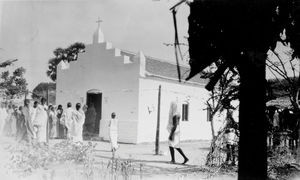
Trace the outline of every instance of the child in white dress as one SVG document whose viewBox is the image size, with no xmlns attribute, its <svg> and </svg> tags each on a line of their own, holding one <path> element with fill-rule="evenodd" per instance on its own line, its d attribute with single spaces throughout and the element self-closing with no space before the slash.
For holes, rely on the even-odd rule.
<svg viewBox="0 0 300 180">
<path fill-rule="evenodd" d="M 113 112 L 111 115 L 111 119 L 109 123 L 109 132 L 111 144 L 112 150 L 114 153 L 117 150 L 118 146 L 118 119 L 116 118 L 116 114 Z"/>
</svg>

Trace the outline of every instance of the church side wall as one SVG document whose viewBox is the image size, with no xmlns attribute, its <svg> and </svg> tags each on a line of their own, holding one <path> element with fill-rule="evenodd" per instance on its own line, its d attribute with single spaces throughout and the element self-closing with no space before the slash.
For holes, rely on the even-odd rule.
<svg viewBox="0 0 300 180">
<path fill-rule="evenodd" d="M 161 97 L 160 120 L 160 141 L 167 141 L 169 134 L 167 130 L 167 126 L 169 115 L 170 103 L 178 97 L 179 101 L 180 107 L 182 107 L 182 103 L 188 103 L 189 105 L 188 121 L 180 121 L 181 140 L 207 140 L 211 139 L 211 133 L 210 124 L 207 120 L 207 114 L 206 107 L 205 103 L 208 97 L 208 92 L 202 87 L 175 83 L 162 80 L 153 79 L 145 78 L 140 78 L 139 83 L 139 115 L 138 138 L 138 142 L 154 142 L 155 140 L 157 121 L 158 92 L 159 85 L 161 85 Z M 182 109 L 180 109 L 180 113 L 182 113 Z"/>
<path fill-rule="evenodd" d="M 109 140 L 108 131 L 108 123 L 111 113 L 115 112 L 119 121 L 119 141 L 129 143 L 137 143 L 138 99 L 138 81 L 139 67 L 138 63 L 134 63 L 124 64 L 124 56 L 115 56 L 115 49 L 105 49 L 105 43 L 89 45 L 86 48 L 86 52 L 80 55 L 77 61 L 70 64 L 70 69 L 64 70 L 58 70 L 57 87 L 57 104 L 62 104 L 66 109 L 66 103 L 71 101 L 74 105 L 77 102 L 86 103 L 87 90 L 96 89 L 102 92 L 102 118 L 100 122 L 100 137 L 106 140 Z"/>
</svg>

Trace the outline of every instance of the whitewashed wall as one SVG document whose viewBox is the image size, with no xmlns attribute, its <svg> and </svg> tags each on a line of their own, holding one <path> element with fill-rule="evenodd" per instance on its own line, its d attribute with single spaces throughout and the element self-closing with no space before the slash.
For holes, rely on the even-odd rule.
<svg viewBox="0 0 300 180">
<path fill-rule="evenodd" d="M 211 134 L 210 125 L 207 121 L 206 107 L 205 104 L 208 94 L 204 87 L 186 84 L 180 84 L 164 80 L 151 78 L 143 78 L 144 67 L 140 66 L 142 60 L 138 58 L 131 60 L 120 55 L 118 49 L 108 47 L 106 43 L 87 45 L 85 53 L 81 54 L 76 62 L 71 62 L 69 69 L 65 70 L 58 69 L 56 102 L 66 108 L 67 101 L 73 104 L 78 102 L 85 103 L 87 90 L 96 89 L 102 92 L 102 119 L 100 122 L 100 136 L 107 140 L 109 139 L 108 132 L 108 123 L 111 113 L 115 112 L 119 121 L 119 141 L 127 143 L 151 142 L 155 141 L 155 137 L 157 117 L 157 106 L 158 86 L 162 84 L 161 105 L 161 112 L 160 141 L 166 141 L 168 137 L 168 133 L 166 129 L 168 118 L 170 103 L 178 97 L 182 101 L 189 101 L 189 121 L 185 122 L 181 122 L 181 140 L 188 140 L 211 139 Z"/>
<path fill-rule="evenodd" d="M 207 120 L 207 115 L 205 102 L 208 97 L 208 92 L 202 87 L 197 86 L 193 85 L 173 83 L 162 80 L 156 79 L 147 79 L 141 78 L 139 82 L 139 113 L 138 136 L 138 142 L 151 142 L 155 141 L 156 128 L 157 122 L 158 89 L 160 84 L 162 88 L 161 95 L 160 123 L 160 141 L 167 141 L 168 136 L 167 125 L 170 105 L 171 101 L 174 101 L 177 96 L 181 103 L 185 102 L 189 102 L 189 121 L 181 121 L 180 125 L 181 135 L 181 140 L 206 140 L 211 139 L 211 133 L 210 124 Z"/>
<path fill-rule="evenodd" d="M 108 140 L 108 131 L 107 122 L 110 118 L 110 113 L 115 112 L 120 122 L 119 135 L 120 141 L 130 143 L 136 143 L 137 138 L 138 102 L 138 87 L 139 63 L 128 63 L 124 64 L 124 56 L 120 56 L 117 49 L 106 49 L 106 43 L 87 45 L 85 53 L 81 54 L 76 62 L 70 62 L 70 69 L 64 70 L 58 69 L 56 99 L 57 105 L 61 103 L 65 109 L 67 102 L 78 103 L 76 102 L 86 103 L 86 94 L 89 89 L 99 89 L 102 93 L 102 119 L 100 122 L 100 136 Z"/>
</svg>

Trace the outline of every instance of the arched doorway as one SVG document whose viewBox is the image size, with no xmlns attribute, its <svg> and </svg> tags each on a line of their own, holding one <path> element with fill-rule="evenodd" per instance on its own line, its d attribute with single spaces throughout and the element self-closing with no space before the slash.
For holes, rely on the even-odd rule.
<svg viewBox="0 0 300 180">
<path fill-rule="evenodd" d="M 88 105 L 88 108 L 94 108 L 94 110 L 92 110 L 96 112 L 96 114 L 92 116 L 97 116 L 95 117 L 91 117 L 90 115 L 94 113 L 87 115 L 86 123 L 89 123 L 89 125 L 87 129 L 88 133 L 97 134 L 99 134 L 99 129 L 100 121 L 102 117 L 102 93 L 100 90 L 94 89 L 92 89 L 88 91 L 87 92 L 86 104 Z M 89 112 L 89 109 L 88 110 Z"/>
</svg>

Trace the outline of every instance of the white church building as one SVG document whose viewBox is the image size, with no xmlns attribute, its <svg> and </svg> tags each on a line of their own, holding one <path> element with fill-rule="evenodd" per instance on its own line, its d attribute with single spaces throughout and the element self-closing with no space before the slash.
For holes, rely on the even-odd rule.
<svg viewBox="0 0 300 180">
<path fill-rule="evenodd" d="M 68 65 L 61 63 L 57 69 L 56 100 L 56 104 L 62 104 L 65 109 L 67 102 L 87 104 L 93 101 L 97 112 L 97 117 L 96 124 L 99 129 L 99 136 L 105 140 L 109 140 L 108 123 L 112 112 L 115 112 L 119 121 L 119 142 L 130 143 L 155 142 L 155 139 L 158 115 L 158 98 L 159 86 L 161 86 L 160 111 L 160 141 L 167 141 L 168 137 L 167 124 L 169 115 L 170 103 L 178 98 L 181 109 L 182 115 L 180 124 L 181 140 L 206 140 L 211 139 L 211 134 L 210 123 L 207 119 L 207 107 L 205 103 L 208 98 L 208 93 L 204 88 L 206 81 L 197 77 L 187 82 L 184 81 L 184 75 L 188 75 L 189 66 L 180 66 L 183 82 L 179 83 L 176 64 L 151 57 L 145 55 L 141 52 L 135 53 L 122 50 L 113 47 L 111 43 L 104 41 L 104 37 L 99 25 L 93 37 L 93 43 L 86 45 L 85 53 L 80 54 L 77 61 L 73 61 Z"/>
</svg>

